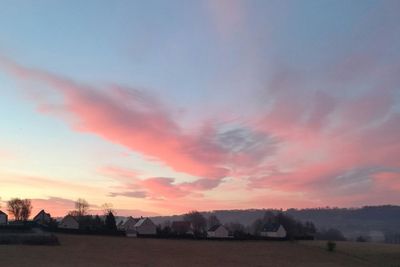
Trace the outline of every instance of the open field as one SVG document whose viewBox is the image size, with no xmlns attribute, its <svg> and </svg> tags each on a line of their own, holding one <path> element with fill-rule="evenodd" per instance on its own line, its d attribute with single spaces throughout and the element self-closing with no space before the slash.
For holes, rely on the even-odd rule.
<svg viewBox="0 0 400 267">
<path fill-rule="evenodd" d="M 117 237 L 59 235 L 61 246 L 40 246 L 6 245 L 0 246 L 0 252 L 1 266 L 15 267 L 20 266 L 66 266 L 87 267 L 94 266 L 98 267 L 113 266 L 144 266 L 148 267 L 157 266 L 168 267 L 205 266 L 209 267 L 218 266 L 272 266 L 276 267 L 287 266 L 307 267 L 314 266 L 350 266 L 354 267 L 361 266 L 370 266 L 395 267 L 400 266 L 400 245 L 367 244 L 339 242 L 337 252 L 329 252 L 324 249 L 324 243 L 311 241 L 291 243 L 292 242 L 224 241 L 165 240 L 159 239 L 141 239 Z"/>
</svg>

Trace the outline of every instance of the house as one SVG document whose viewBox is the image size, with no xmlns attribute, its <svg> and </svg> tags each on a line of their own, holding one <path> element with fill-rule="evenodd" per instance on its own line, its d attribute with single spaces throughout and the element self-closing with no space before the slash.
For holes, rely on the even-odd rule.
<svg viewBox="0 0 400 267">
<path fill-rule="evenodd" d="M 286 230 L 285 229 L 281 224 L 277 223 L 268 223 L 266 224 L 265 224 L 260 234 L 262 237 L 279 238 L 285 238 L 287 234 Z"/>
<path fill-rule="evenodd" d="M 38 224 L 43 225 L 47 225 L 51 220 L 51 215 L 43 210 L 41 210 L 32 220 Z"/>
<path fill-rule="evenodd" d="M 173 233 L 180 235 L 193 235 L 194 233 L 193 228 L 191 223 L 187 221 L 173 221 L 171 227 Z"/>
<path fill-rule="evenodd" d="M 8 215 L 0 210 L 0 225 L 3 225 L 8 223 Z"/>
<path fill-rule="evenodd" d="M 127 236 L 131 237 L 135 237 L 139 234 L 142 235 L 155 235 L 156 233 L 156 225 L 148 218 L 134 218 L 130 216 L 124 220 L 119 220 L 119 222 L 117 222 L 117 229 L 120 230 L 125 231 Z"/>
<path fill-rule="evenodd" d="M 66 215 L 61 221 L 58 226 L 58 228 L 67 229 L 79 229 L 79 224 L 78 220 L 74 217 L 70 215 Z"/>
<path fill-rule="evenodd" d="M 228 238 L 229 236 L 229 232 L 227 228 L 220 224 L 218 224 L 208 229 L 207 233 L 207 237 L 212 238 Z"/>
<path fill-rule="evenodd" d="M 117 229 L 119 230 L 123 230 L 123 224 L 125 223 L 126 219 L 122 217 L 117 217 L 115 218 Z"/>
<path fill-rule="evenodd" d="M 126 232 L 130 231 L 134 231 L 135 229 L 135 224 L 141 219 L 137 218 L 132 218 L 134 217 L 130 216 L 125 219 L 126 220 L 122 220 L 117 224 L 117 228 L 120 230 L 126 231 Z"/>
<path fill-rule="evenodd" d="M 117 229 L 120 230 L 125 231 L 126 235 L 129 237 L 136 237 L 137 235 L 136 229 L 135 227 L 136 223 L 141 219 L 137 218 L 134 218 L 131 216 L 130 216 L 124 220 L 121 220 L 117 225 Z"/>
<path fill-rule="evenodd" d="M 134 227 L 137 233 L 141 235 L 156 235 L 156 226 L 153 222 L 153 221 L 148 218 L 140 218 L 137 222 Z"/>
</svg>

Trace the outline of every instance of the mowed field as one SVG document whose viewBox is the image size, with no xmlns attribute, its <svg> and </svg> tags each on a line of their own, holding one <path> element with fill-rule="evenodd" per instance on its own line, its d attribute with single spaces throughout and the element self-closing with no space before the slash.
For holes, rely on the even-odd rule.
<svg viewBox="0 0 400 267">
<path fill-rule="evenodd" d="M 34 246 L 0 245 L 0 266 L 14 267 L 19 266 L 61 266 L 88 267 L 92 266 L 101 267 L 121 266 L 174 267 L 204 266 L 208 267 L 219 266 L 272 266 L 276 267 L 291 266 L 303 267 L 320 266 L 328 267 L 339 266 L 369 266 L 396 267 L 400 266 L 400 245 L 392 245 L 342 242 L 338 242 L 338 251 L 333 253 L 325 250 L 324 243 L 311 241 L 303 242 L 236 241 L 211 241 L 142 239 L 118 237 L 84 236 L 72 235 L 58 235 L 61 246 Z"/>
</svg>

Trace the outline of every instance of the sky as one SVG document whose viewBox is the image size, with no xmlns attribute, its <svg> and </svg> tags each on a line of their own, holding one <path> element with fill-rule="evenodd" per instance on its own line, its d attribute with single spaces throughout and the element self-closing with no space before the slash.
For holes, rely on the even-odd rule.
<svg viewBox="0 0 400 267">
<path fill-rule="evenodd" d="M 178 214 L 193 210 L 268 208 L 356 207 L 365 205 L 400 204 L 400 30 L 399 1 L 340 0 L 312 1 L 237 0 L 103 1 L 0 0 L 0 195 L 4 211 L 8 200 L 15 197 L 32 199 L 35 212 L 43 208 L 55 216 L 61 216 L 74 208 L 74 201 L 79 198 L 87 199 L 94 213 L 104 203 L 112 203 L 118 215 L 144 216 Z"/>
</svg>

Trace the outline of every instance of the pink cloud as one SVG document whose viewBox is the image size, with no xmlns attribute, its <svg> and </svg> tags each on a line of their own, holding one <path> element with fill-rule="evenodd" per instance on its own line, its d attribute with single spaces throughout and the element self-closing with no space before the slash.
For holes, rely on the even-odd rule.
<svg viewBox="0 0 400 267">
<path fill-rule="evenodd" d="M 115 197 L 120 196 L 133 198 L 164 199 L 171 199 L 182 198 L 188 196 L 199 196 L 199 192 L 210 190 L 215 188 L 223 181 L 220 179 L 207 179 L 201 178 L 191 182 L 176 182 L 177 179 L 165 177 L 152 177 L 140 178 L 135 171 L 119 167 L 111 166 L 104 168 L 100 168 L 99 171 L 103 176 L 111 178 L 120 184 L 114 187 L 113 191 L 108 196 Z"/>
<path fill-rule="evenodd" d="M 377 173 L 374 178 L 375 178 L 374 181 L 377 185 L 378 187 L 383 188 L 388 188 L 397 192 L 400 193 L 400 171 L 398 172 L 385 172 Z"/>
<path fill-rule="evenodd" d="M 347 205 L 351 203 L 368 203 L 369 194 L 380 195 L 372 202 L 376 204 L 389 199 L 393 202 L 399 202 L 400 198 L 393 195 L 387 195 L 372 182 L 374 172 L 358 171 L 378 168 L 389 169 L 399 167 L 400 147 L 398 143 L 400 134 L 398 88 L 400 81 L 397 74 L 400 67 L 394 64 L 379 67 L 378 63 L 371 59 L 376 68 L 370 67 L 369 78 L 374 81 L 369 84 L 371 88 L 354 91 L 352 96 L 345 90 L 331 93 L 327 90 L 316 91 L 315 98 L 306 81 L 299 79 L 297 73 L 283 72 L 270 86 L 269 95 L 274 99 L 271 110 L 261 115 L 259 128 L 280 138 L 282 144 L 274 157 L 264 167 L 260 166 L 253 172 L 249 172 L 249 189 L 260 188 L 267 188 L 282 192 L 301 192 L 305 198 Z M 333 86 L 330 79 L 322 76 L 321 81 L 326 82 L 325 87 Z M 386 188 L 396 188 L 396 183 L 391 179 Z M 358 84 L 363 76 L 353 77 L 352 83 Z"/>
<path fill-rule="evenodd" d="M 208 178 L 221 178 L 227 175 L 228 170 L 223 167 L 226 152 L 212 141 L 214 131 L 211 127 L 206 127 L 195 134 L 184 133 L 180 126 L 175 122 L 171 114 L 162 106 L 158 100 L 138 90 L 112 86 L 102 89 L 79 84 L 73 81 L 50 73 L 21 66 L 9 60 L 3 59 L 1 64 L 20 80 L 33 83 L 40 83 L 41 87 L 45 86 L 47 90 L 41 89 L 38 93 L 34 94 L 30 91 L 41 112 L 53 114 L 61 116 L 69 122 L 76 131 L 94 133 L 109 141 L 122 145 L 145 155 L 162 161 L 177 171 Z"/>
<path fill-rule="evenodd" d="M 292 70 L 280 71 L 267 87 L 265 96 L 267 105 L 251 123 L 240 125 L 231 131 L 210 125 L 202 126 L 195 134 L 184 131 L 174 118 L 173 113 L 156 98 L 136 90 L 115 86 L 96 88 L 74 82 L 46 72 L 30 69 L 11 63 L 5 63 L 19 79 L 43 83 L 52 94 L 36 94 L 34 100 L 41 108 L 41 112 L 55 114 L 65 119 L 79 132 L 89 132 L 163 162 L 177 171 L 191 174 L 200 178 L 189 182 L 181 182 L 169 177 L 143 177 L 135 171 L 114 167 L 101 168 L 99 172 L 118 181 L 119 185 L 109 195 L 148 199 L 155 203 L 160 200 L 184 200 L 185 204 L 164 203 L 164 209 L 169 205 L 180 210 L 204 198 L 202 193 L 217 188 L 226 176 L 248 181 L 249 203 L 261 201 L 259 196 L 253 200 L 250 191 L 268 188 L 281 195 L 287 205 L 295 202 L 291 197 L 285 198 L 287 193 L 300 193 L 305 199 L 301 205 L 319 205 L 324 202 L 346 204 L 366 202 L 370 194 L 377 194 L 373 203 L 383 202 L 387 199 L 398 203 L 400 199 L 390 192 L 396 191 L 398 187 L 395 177 L 377 174 L 400 167 L 400 147 L 399 142 L 400 130 L 399 97 L 397 89 L 400 82 L 397 74 L 400 66 L 387 64 L 381 67 L 373 57 L 367 60 L 340 65 L 336 74 L 321 75 L 320 83 L 316 84 L 303 73 Z M 363 76 L 357 73 L 341 81 L 334 78 L 353 71 L 354 65 L 369 62 L 377 66 L 369 66 L 367 73 L 372 81 L 368 86 L 349 92 L 347 87 L 362 83 Z M 220 207 L 227 204 L 217 204 L 209 200 L 210 205 Z M 344 87 L 337 91 L 338 85 Z"/>
</svg>

